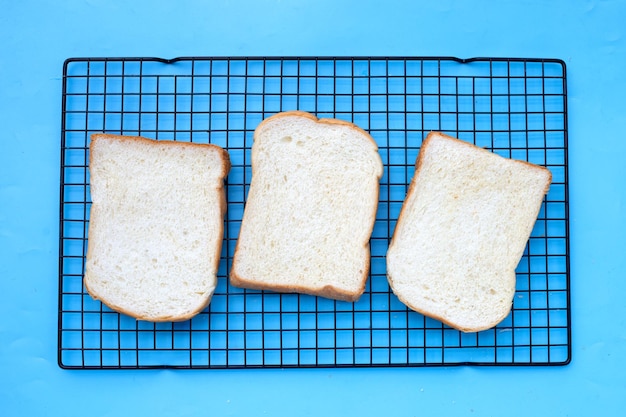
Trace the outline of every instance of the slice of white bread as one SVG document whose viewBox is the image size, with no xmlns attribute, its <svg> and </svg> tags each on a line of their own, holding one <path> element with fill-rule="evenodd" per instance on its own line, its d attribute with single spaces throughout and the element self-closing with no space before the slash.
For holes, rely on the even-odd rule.
<svg viewBox="0 0 626 417">
<path fill-rule="evenodd" d="M 209 303 L 217 283 L 217 272 L 223 238 L 223 221 L 226 208 L 223 181 L 231 167 L 227 152 L 218 146 L 170 141 L 158 141 L 145 138 L 94 133 L 91 137 L 89 170 L 92 203 L 89 222 L 88 245 L 84 283 L 90 295 L 117 311 L 142 320 L 158 322 L 186 320 L 201 312 Z"/>
<path fill-rule="evenodd" d="M 255 131 L 252 149 L 252 178 L 230 274 L 232 285 L 245 288 L 301 293 L 348 301 L 356 301 L 364 291 L 370 264 L 369 240 L 373 229 L 378 202 L 379 184 L 383 167 L 376 143 L 367 132 L 350 123 L 333 119 L 318 119 L 307 112 L 294 111 L 277 114 L 263 121 Z"/>
<path fill-rule="evenodd" d="M 417 159 L 415 172 L 402 207 L 387 254 L 387 273 L 390 286 L 399 299 L 410 308 L 465 332 L 475 332 L 493 327 L 505 318 L 511 310 L 516 283 L 515 270 L 521 258 L 551 181 L 550 170 L 529 163 L 505 158 L 473 145 L 434 131 L 424 140 Z"/>
</svg>

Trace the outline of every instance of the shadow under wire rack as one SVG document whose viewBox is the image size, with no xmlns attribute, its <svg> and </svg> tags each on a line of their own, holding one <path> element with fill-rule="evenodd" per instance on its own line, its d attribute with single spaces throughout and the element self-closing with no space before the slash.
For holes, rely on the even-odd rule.
<svg viewBox="0 0 626 417">
<path fill-rule="evenodd" d="M 158 58 L 68 58 L 63 71 L 60 191 L 58 361 L 61 368 L 84 369 L 435 366 L 468 365 L 565 365 L 571 360 L 566 67 L 558 59 L 412 57 L 187 57 L 167 60 Z M 216 291 L 209 306 L 194 319 L 176 323 L 149 323 L 116 313 L 88 296 L 82 282 L 86 254 L 90 204 L 88 154 L 90 134 L 100 132 L 216 144 L 228 150 L 233 165 L 226 182 L 228 208 Z M 251 178 L 250 151 L 254 129 L 263 119 L 278 112 L 296 109 L 353 122 L 370 133 L 377 143 L 384 165 L 377 216 L 371 240 L 371 269 L 365 292 L 356 304 L 309 296 L 238 289 L 229 285 L 228 276 Z M 424 136 L 435 129 L 503 155 L 549 167 L 554 178 L 518 268 L 512 313 L 495 328 L 467 335 L 406 308 L 390 290 L 386 278 L 385 255 Z"/>
</svg>

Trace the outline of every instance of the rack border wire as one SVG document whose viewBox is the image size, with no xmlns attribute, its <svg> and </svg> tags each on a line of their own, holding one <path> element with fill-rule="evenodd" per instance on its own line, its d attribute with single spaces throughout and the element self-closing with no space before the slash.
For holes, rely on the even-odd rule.
<svg viewBox="0 0 626 417">
<path fill-rule="evenodd" d="M 59 226 L 58 365 L 66 369 L 241 368 L 483 366 L 534 366 L 567 365 L 571 359 L 571 313 L 567 139 L 567 88 L 565 63 L 560 59 L 417 57 L 174 57 L 69 58 L 63 63 Z M 226 183 L 228 204 L 217 289 L 210 306 L 192 320 L 180 323 L 147 323 L 116 313 L 89 297 L 82 284 L 88 232 L 90 200 L 88 162 L 89 134 L 103 131 L 168 139 L 219 144 L 230 152 L 233 166 Z M 377 142 L 385 166 L 376 221 L 371 240 L 372 263 L 366 291 L 356 304 L 300 295 L 236 289 L 227 280 L 251 175 L 249 153 L 254 128 L 262 119 L 277 112 L 297 109 L 353 122 L 369 131 Z M 511 314 L 494 329 L 467 335 L 405 308 L 390 291 L 386 281 L 384 257 L 423 137 L 429 130 L 440 130 L 502 155 L 549 166 L 554 179 L 517 270 L 517 289 Z"/>
</svg>

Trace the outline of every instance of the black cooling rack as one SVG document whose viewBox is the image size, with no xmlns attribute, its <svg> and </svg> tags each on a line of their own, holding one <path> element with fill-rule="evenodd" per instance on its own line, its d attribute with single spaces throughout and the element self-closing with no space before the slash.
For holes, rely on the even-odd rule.
<svg viewBox="0 0 626 417">
<path fill-rule="evenodd" d="M 565 63 L 551 59 L 363 58 L 359 57 L 323 58 L 226 58 L 193 57 L 168 60 L 153 58 L 71 58 L 64 63 L 62 106 L 58 360 L 62 368 L 156 368 L 337 367 L 476 365 L 561 365 L 570 362 L 571 346 L 568 220 L 567 110 Z M 218 144 L 229 151 L 233 165 L 227 180 L 228 208 L 217 289 L 209 307 L 191 321 L 159 324 L 138 321 L 112 311 L 88 296 L 82 284 L 90 206 L 88 151 L 90 133 L 103 132 Z M 296 109 L 352 122 L 369 131 L 378 143 L 384 166 L 377 217 L 371 241 L 371 272 L 364 295 L 354 304 L 309 296 L 244 290 L 231 287 L 227 279 L 251 176 L 249 153 L 254 129 L 261 120 L 277 112 Z M 431 130 L 438 130 L 489 149 L 498 154 L 547 166 L 553 172 L 553 182 L 517 271 L 517 289 L 511 314 L 494 329 L 466 335 L 407 309 L 389 290 L 385 274 L 385 255 L 423 137 Z"/>
</svg>

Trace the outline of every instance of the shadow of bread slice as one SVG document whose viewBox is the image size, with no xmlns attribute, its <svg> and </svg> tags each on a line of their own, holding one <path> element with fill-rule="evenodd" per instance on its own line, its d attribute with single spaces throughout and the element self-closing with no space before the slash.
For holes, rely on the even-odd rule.
<svg viewBox="0 0 626 417">
<path fill-rule="evenodd" d="M 424 141 L 417 159 L 415 172 L 402 207 L 387 254 L 387 275 L 392 290 L 409 308 L 436 319 L 464 332 L 474 332 L 494 327 L 510 313 L 516 283 L 515 270 L 521 258 L 551 181 L 550 170 L 529 163 L 505 158 L 471 144 L 433 131 Z"/>
<path fill-rule="evenodd" d="M 308 113 L 295 111 L 277 114 L 263 121 L 255 131 L 252 149 L 252 178 L 230 275 L 232 284 L 238 287 L 286 292 L 295 292 L 354 302 L 363 293 L 370 266 L 369 240 L 373 229 L 378 202 L 379 182 L 382 175 L 382 164 L 376 144 L 369 134 L 350 123 L 333 119 L 319 119 Z"/>
<path fill-rule="evenodd" d="M 179 321 L 189 319 L 201 311 L 208 305 L 217 283 L 217 272 L 223 236 L 223 221 L 226 208 L 223 182 L 230 168 L 230 161 L 226 151 L 214 145 L 152 140 L 146 138 L 103 134 L 93 134 L 91 139 L 89 168 L 92 206 L 90 212 L 86 266 L 84 283 L 90 295 L 117 311 L 142 320 L 153 321 Z"/>
</svg>

